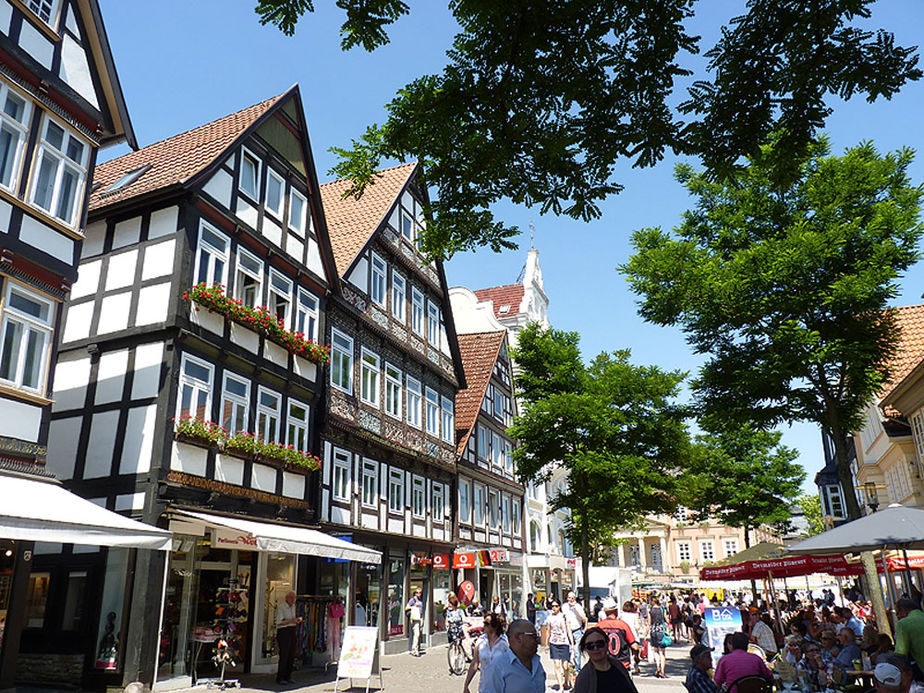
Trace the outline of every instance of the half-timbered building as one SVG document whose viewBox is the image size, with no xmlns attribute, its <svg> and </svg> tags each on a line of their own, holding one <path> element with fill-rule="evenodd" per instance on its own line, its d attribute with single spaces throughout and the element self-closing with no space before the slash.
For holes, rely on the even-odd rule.
<svg viewBox="0 0 924 693">
<path fill-rule="evenodd" d="M 383 566 L 342 564 L 336 583 L 348 604 L 351 622 L 379 626 L 385 652 L 403 651 L 408 645 L 408 627 L 404 606 L 415 588 L 424 590 L 424 636 L 432 643 L 442 627 L 442 609 L 452 585 L 447 556 L 452 550 L 452 497 L 455 473 L 455 394 L 464 381 L 442 264 L 425 263 L 415 243 L 426 222 L 423 211 L 427 190 L 417 182 L 417 164 L 408 164 L 380 171 L 376 181 L 359 200 L 347 195 L 350 181 L 335 181 L 321 186 L 331 243 L 341 281 L 340 295 L 331 298 L 327 320 L 331 359 L 327 414 L 322 437 L 324 459 L 320 506 L 322 523 L 333 531 L 350 535 L 351 541 L 383 551 Z"/>
<path fill-rule="evenodd" d="M 454 539 L 457 545 L 453 568 L 459 571 L 458 580 L 471 580 L 481 601 L 487 608 L 496 596 L 510 618 L 525 616 L 525 602 L 523 590 L 525 560 L 523 527 L 524 487 L 515 477 L 512 456 L 514 442 L 506 432 L 515 414 L 511 366 L 505 330 L 459 334 L 458 338 L 464 366 L 467 387 L 458 393 L 456 399 L 458 451 L 457 507 Z M 483 566 L 474 559 L 483 550 L 488 550 L 491 565 Z"/>
<path fill-rule="evenodd" d="M 326 557 L 379 559 L 375 552 L 361 551 L 306 528 L 316 522 L 317 428 L 327 353 L 317 342 L 323 333 L 328 290 L 336 280 L 298 86 L 279 96 L 98 166 L 79 278 L 66 308 L 49 444 L 49 465 L 81 495 L 174 531 L 173 551 L 167 557 L 116 550 L 79 556 L 40 555 L 50 572 L 80 563 L 91 576 L 94 633 L 82 646 L 91 668 L 100 668 L 115 681 L 175 686 L 215 672 L 208 633 L 230 608 L 235 611 L 231 651 L 238 668 L 249 671 L 271 670 L 275 653 L 275 609 L 290 588 L 312 597 Z M 306 636 L 299 654 L 309 659 L 318 642 Z"/>
<path fill-rule="evenodd" d="M 48 489 L 53 477 L 43 470 L 46 454 L 54 366 L 60 337 L 63 301 L 77 276 L 77 262 L 82 244 L 94 164 L 100 148 L 125 142 L 133 148 L 136 144 L 97 0 L 1 0 L 0 5 L 0 470 L 9 475 L 37 475 L 36 494 Z M 73 670 L 68 661 L 68 642 L 58 642 L 52 649 L 59 657 L 36 653 L 36 643 L 45 631 L 68 632 L 71 641 L 83 635 L 81 613 L 72 611 L 55 622 L 44 614 L 49 599 L 71 607 L 74 602 L 63 583 L 51 583 L 32 565 L 33 543 L 0 531 L 0 657 L 0 689 L 10 687 L 15 680 L 34 681 L 58 668 L 66 678 Z M 17 484 L 8 477 L 0 480 L 6 491 Z M 75 572 L 74 585 L 83 579 Z"/>
</svg>

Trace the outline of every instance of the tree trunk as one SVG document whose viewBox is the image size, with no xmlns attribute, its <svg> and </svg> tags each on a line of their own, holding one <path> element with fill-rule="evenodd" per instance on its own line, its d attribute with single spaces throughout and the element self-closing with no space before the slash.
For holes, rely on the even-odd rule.
<svg viewBox="0 0 924 693">
<path fill-rule="evenodd" d="M 838 476 L 847 513 L 848 521 L 858 519 L 862 514 L 856 496 L 853 479 L 848 458 L 848 448 L 845 435 L 835 415 L 831 428 L 831 433 L 834 444 Z M 891 636 L 891 627 L 885 607 L 880 581 L 872 552 L 860 552 L 861 564 L 863 565 L 865 581 L 865 591 L 872 605 L 878 628 L 880 632 Z"/>
<path fill-rule="evenodd" d="M 584 604 L 585 612 L 589 616 L 591 607 L 589 577 L 589 571 L 591 560 L 591 553 L 589 543 L 589 536 L 586 513 L 583 513 L 581 527 L 581 549 L 582 571 L 582 580 L 583 584 L 582 591 L 582 600 Z"/>
</svg>

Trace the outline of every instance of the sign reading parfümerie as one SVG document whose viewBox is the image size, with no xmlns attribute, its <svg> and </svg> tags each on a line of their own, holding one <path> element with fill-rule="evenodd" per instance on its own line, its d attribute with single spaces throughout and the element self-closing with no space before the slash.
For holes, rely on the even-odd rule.
<svg viewBox="0 0 924 693">
<path fill-rule="evenodd" d="M 376 657 L 377 627 L 348 626 L 345 630 L 337 674 L 339 678 L 369 679 L 373 674 L 373 670 Z"/>
</svg>

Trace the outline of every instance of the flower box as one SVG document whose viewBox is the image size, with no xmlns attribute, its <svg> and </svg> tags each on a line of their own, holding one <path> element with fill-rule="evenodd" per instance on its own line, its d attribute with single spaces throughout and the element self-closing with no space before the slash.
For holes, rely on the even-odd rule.
<svg viewBox="0 0 924 693">
<path fill-rule="evenodd" d="M 224 285 L 216 284 L 209 286 L 205 282 L 196 285 L 184 294 L 183 298 L 222 316 L 259 334 L 281 346 L 288 351 L 315 363 L 324 364 L 329 363 L 329 348 L 306 339 L 302 333 L 288 330 L 283 321 L 265 307 L 252 307 L 245 305 L 242 301 L 225 296 Z"/>
</svg>

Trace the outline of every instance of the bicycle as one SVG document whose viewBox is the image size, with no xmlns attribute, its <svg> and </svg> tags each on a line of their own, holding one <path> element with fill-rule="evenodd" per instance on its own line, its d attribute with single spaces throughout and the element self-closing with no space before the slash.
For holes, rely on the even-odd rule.
<svg viewBox="0 0 924 693">
<path fill-rule="evenodd" d="M 476 634 L 473 629 L 468 632 L 464 632 L 457 636 L 450 639 L 447 654 L 449 669 L 451 675 L 463 675 L 473 659 L 474 643 L 474 637 Z"/>
</svg>

